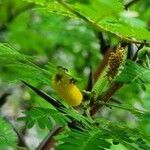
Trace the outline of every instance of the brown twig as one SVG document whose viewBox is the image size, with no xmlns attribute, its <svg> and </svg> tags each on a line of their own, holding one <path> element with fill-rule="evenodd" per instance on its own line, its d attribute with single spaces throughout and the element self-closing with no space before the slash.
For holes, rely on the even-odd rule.
<svg viewBox="0 0 150 150">
<path fill-rule="evenodd" d="M 94 74 L 94 82 L 96 82 L 98 78 L 105 68 L 107 66 L 108 62 L 109 59 L 108 59 L 110 55 L 110 54 L 113 50 L 114 49 L 111 49 L 107 50 L 104 56 L 102 62 L 101 60 Z"/>
<path fill-rule="evenodd" d="M 18 146 L 24 147 L 28 149 L 29 149 L 24 139 L 22 134 L 18 132 L 18 131 L 10 121 L 5 117 L 4 118 L 11 126 L 16 134 L 18 138 Z"/>
<path fill-rule="evenodd" d="M 100 101 L 105 102 L 105 103 L 109 101 L 113 94 L 123 86 L 123 83 L 116 82 L 112 84 L 109 89 L 98 98 Z M 90 111 L 90 115 L 93 116 L 103 105 L 98 103 L 98 102 L 95 104 L 94 105 L 91 109 Z"/>
<path fill-rule="evenodd" d="M 96 35 L 98 39 L 99 43 L 99 50 L 100 52 L 103 56 L 103 60 L 101 61 L 100 62 L 93 76 L 94 76 L 94 82 L 96 82 L 98 78 L 107 65 L 108 61 L 108 56 L 109 58 L 110 53 L 112 50 L 110 47 L 110 42 L 108 46 L 106 39 L 105 40 L 104 36 L 102 32 L 96 32 Z"/>
<path fill-rule="evenodd" d="M 54 148 L 55 142 L 54 138 L 53 138 L 57 133 L 58 135 L 59 131 L 63 128 L 61 127 L 56 126 L 55 128 L 54 126 L 54 128 L 44 139 L 39 145 L 36 149 L 37 150 L 50 150 Z"/>
</svg>

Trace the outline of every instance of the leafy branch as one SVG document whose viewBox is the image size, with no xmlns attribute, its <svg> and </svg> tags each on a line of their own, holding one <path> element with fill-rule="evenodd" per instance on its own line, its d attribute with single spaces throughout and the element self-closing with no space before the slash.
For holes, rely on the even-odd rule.
<svg viewBox="0 0 150 150">
<path fill-rule="evenodd" d="M 88 18 L 80 13 L 80 12 L 76 10 L 72 7 L 71 7 L 66 3 L 61 0 L 59 0 L 57 1 L 71 12 L 77 16 L 77 17 L 82 19 L 89 24 L 94 28 L 99 31 L 104 31 L 112 34 L 113 35 L 114 35 L 120 39 L 120 40 L 125 41 L 131 43 L 135 43 L 139 44 L 143 43 L 146 44 L 150 44 L 150 42 L 148 41 L 143 41 L 135 40 L 130 38 L 124 37 L 126 36 L 122 36 L 118 34 L 115 34 L 117 33 L 110 31 L 112 30 L 108 30 L 102 25 L 100 24 L 102 23 L 98 23 L 98 24 L 94 21 L 93 20 Z"/>
<path fill-rule="evenodd" d="M 149 39 L 150 39 L 150 35 L 148 31 L 145 27 L 139 27 L 136 23 L 132 22 L 130 18 L 125 18 L 119 14 L 122 11 L 124 11 L 124 7 L 122 3 L 118 1 L 114 0 L 113 1 L 111 5 L 109 3 L 105 3 L 105 1 L 100 1 L 96 0 L 89 3 L 85 3 L 75 2 L 75 4 L 71 4 L 62 0 L 52 1 L 48 2 L 48 3 L 43 0 L 41 1 L 30 0 L 29 2 L 32 2 L 45 8 L 49 11 L 57 14 L 62 15 L 73 18 L 74 19 L 80 19 L 86 22 L 96 30 L 101 32 L 102 31 L 106 32 L 118 38 L 122 41 L 124 41 L 128 43 L 135 43 L 139 44 L 143 43 L 147 45 L 150 44 Z"/>
</svg>

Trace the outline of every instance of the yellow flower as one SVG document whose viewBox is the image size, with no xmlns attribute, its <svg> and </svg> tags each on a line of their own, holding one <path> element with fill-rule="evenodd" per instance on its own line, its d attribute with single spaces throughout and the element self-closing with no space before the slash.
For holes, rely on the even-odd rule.
<svg viewBox="0 0 150 150">
<path fill-rule="evenodd" d="M 75 84 L 75 80 L 69 75 L 65 72 L 67 71 L 63 69 L 65 68 L 60 68 L 59 66 L 58 71 L 52 78 L 52 85 L 55 90 L 60 98 L 61 98 L 69 104 L 67 105 L 76 106 L 80 105 L 83 99 L 83 96 L 79 89 Z"/>
</svg>

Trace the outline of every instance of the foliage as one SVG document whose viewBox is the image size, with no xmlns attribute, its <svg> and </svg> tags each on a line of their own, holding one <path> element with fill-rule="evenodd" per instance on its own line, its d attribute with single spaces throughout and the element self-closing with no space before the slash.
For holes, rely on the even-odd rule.
<svg viewBox="0 0 150 150">
<path fill-rule="evenodd" d="M 105 122 L 100 122 L 100 126 L 94 127 L 93 128 L 89 130 L 79 131 L 74 130 L 63 133 L 64 135 L 56 137 L 57 140 L 58 138 L 61 142 L 60 145 L 58 145 L 56 149 L 61 149 L 59 150 L 67 149 L 71 149 L 69 148 L 75 149 L 86 150 L 95 149 L 99 149 L 99 150 L 107 148 L 108 149 L 110 149 L 112 144 L 116 145 L 121 144 L 126 146 L 127 148 L 132 149 L 138 150 L 140 148 L 147 150 L 150 148 L 147 144 L 149 140 L 150 139 L 146 139 L 139 131 L 135 129 L 131 129 L 126 126 L 127 127 L 120 125 L 116 125 L 106 121 L 104 125 L 103 123 Z"/>
<path fill-rule="evenodd" d="M 26 117 L 21 117 L 17 120 L 21 121 L 25 121 L 26 122 L 28 127 L 30 128 L 34 126 L 33 125 L 37 122 L 41 129 L 42 128 L 46 128 L 44 127 L 51 128 L 53 125 L 54 127 L 54 121 L 58 123 L 57 124 L 62 126 L 63 125 L 67 125 L 67 122 L 71 122 L 68 120 L 71 120 L 64 115 L 57 111 L 53 109 L 48 109 L 48 108 L 46 109 L 41 107 L 37 107 L 27 112 L 25 112 Z"/>
<path fill-rule="evenodd" d="M 7 70 L 5 69 L 9 68 L 7 73 L 10 74 L 14 74 L 13 78 L 11 79 L 17 81 L 22 80 L 26 80 L 31 82 L 35 81 L 39 81 L 37 82 L 46 84 L 50 81 L 48 79 L 50 75 L 51 74 L 47 71 L 35 65 L 31 62 L 30 63 L 30 58 L 28 58 L 28 56 L 21 54 L 15 50 L 8 46 L 4 44 L 0 44 L 0 56 L 2 59 L 0 61 L 1 65 L 3 65 L 2 70 Z M 3 74 L 0 75 L 3 77 Z M 23 71 L 20 71 L 21 70 Z"/>
<path fill-rule="evenodd" d="M 108 32 L 126 41 L 130 41 L 130 38 L 135 38 L 139 42 L 143 40 L 150 40 L 150 35 L 148 31 L 143 27 L 137 25 L 138 20 L 133 21 L 129 18 L 124 17 L 119 14 L 123 9 L 121 2 L 114 0 L 113 2 L 111 1 L 107 1 L 101 0 L 103 1 L 96 0 L 96 1 L 84 4 L 79 2 L 77 2 L 73 5 L 71 5 L 60 0 L 56 1 L 49 1 L 48 6 L 46 1 L 37 1 L 31 0 L 31 2 L 34 2 L 46 7 L 52 11 L 57 12 L 63 14 L 67 14 L 67 16 L 70 16 L 70 12 L 74 15 L 78 16 L 77 17 L 82 19 L 91 25 L 96 29 L 102 31 Z M 52 7 L 48 7 L 52 5 Z M 69 10 L 69 15 L 68 13 Z"/>
<path fill-rule="evenodd" d="M 150 72 L 149 68 L 147 68 L 143 67 L 138 64 L 135 63 L 131 61 L 127 61 L 122 72 L 121 73 L 117 78 L 116 80 L 119 81 L 127 83 L 131 83 L 135 82 L 133 83 L 145 84 L 150 83 L 150 77 L 149 79 L 150 73 Z"/>
<path fill-rule="evenodd" d="M 63 141 L 63 143 L 59 145 L 58 146 L 56 149 L 61 150 L 66 149 L 70 149 L 70 148 L 74 150 L 75 149 L 80 149 L 84 150 L 89 149 L 93 149 L 97 150 L 97 149 L 101 150 L 105 148 L 110 148 L 111 144 L 105 140 L 105 136 L 106 137 L 102 131 L 98 131 L 96 128 L 96 130 L 92 129 L 94 130 L 86 131 L 75 131 L 77 130 L 72 131 L 68 131 L 68 133 L 65 133 L 67 136 L 61 139 L 58 140 Z"/>
<path fill-rule="evenodd" d="M 0 95 L 0 115 L 5 116 L 14 122 L 14 128 L 8 122 L 1 117 L 0 120 L 0 150 L 6 147 L 16 148 L 20 146 L 30 149 L 37 149 L 38 146 L 46 146 L 48 142 L 58 150 L 92 150 L 119 149 L 150 150 L 150 123 L 149 119 L 150 115 L 149 103 L 150 95 L 150 65 L 149 46 L 150 42 L 149 21 L 149 16 L 148 1 L 137 1 L 127 7 L 128 1 L 118 0 L 82 0 L 78 1 L 74 0 L 23 0 L 25 1 L 14 0 L 10 1 L 4 0 L 0 2 Z M 84 99 L 81 105 L 73 108 L 65 103 L 52 88 L 51 83 L 51 78 L 55 71 L 57 66 L 61 66 L 68 68 L 73 84 L 77 84 L 83 95 Z M 115 54 L 115 51 L 120 43 L 123 52 L 128 49 L 127 58 L 124 58 L 124 64 L 117 65 L 118 72 L 113 74 L 113 78 L 109 81 L 107 76 L 109 68 L 112 74 L 115 65 L 118 63 L 115 56 L 110 67 L 109 64 L 111 54 Z M 38 143 L 33 142 L 31 135 L 37 138 Z M 75 83 L 76 76 L 83 79 Z M 90 113 L 95 108 L 95 116 Z M 59 127 L 60 131 L 54 131 L 55 127 Z M 54 135 L 55 141 L 54 146 L 52 142 Z M 120 54 L 116 55 L 120 58 Z M 36 137 L 33 133 L 36 132 Z M 39 141 L 42 141 L 41 145 Z"/>
</svg>

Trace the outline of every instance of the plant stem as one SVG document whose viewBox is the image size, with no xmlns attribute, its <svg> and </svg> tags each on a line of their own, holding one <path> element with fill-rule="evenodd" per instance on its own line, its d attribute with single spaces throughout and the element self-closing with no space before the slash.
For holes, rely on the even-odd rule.
<svg viewBox="0 0 150 150">
<path fill-rule="evenodd" d="M 94 74 L 94 81 L 96 82 L 99 77 L 103 71 L 106 67 L 107 66 L 110 54 L 113 50 L 113 48 L 112 48 L 108 50 L 107 50 L 103 57 L 103 60 L 99 62 L 98 66 Z"/>
<path fill-rule="evenodd" d="M 98 98 L 98 100 L 99 98 L 101 102 L 105 102 L 105 103 L 109 101 L 113 94 L 123 86 L 123 83 L 116 82 L 114 83 L 113 83 L 107 91 Z M 91 109 L 90 111 L 90 115 L 93 116 L 103 105 L 98 102 L 95 104 L 94 105 Z"/>
<path fill-rule="evenodd" d="M 36 149 L 37 150 L 46 150 L 54 148 L 55 140 L 54 141 L 53 136 L 57 134 L 58 132 L 59 134 L 59 131 L 63 128 L 58 126 L 54 128 L 45 138 L 39 145 Z"/>
<path fill-rule="evenodd" d="M 132 108 L 128 108 L 123 106 L 117 105 L 112 104 L 99 101 L 99 104 L 108 106 L 113 107 L 120 109 L 127 110 L 127 111 L 131 111 L 132 113 L 133 109 Z M 144 111 L 137 109 L 134 108 L 134 111 L 141 113 L 144 113 Z"/>
</svg>

